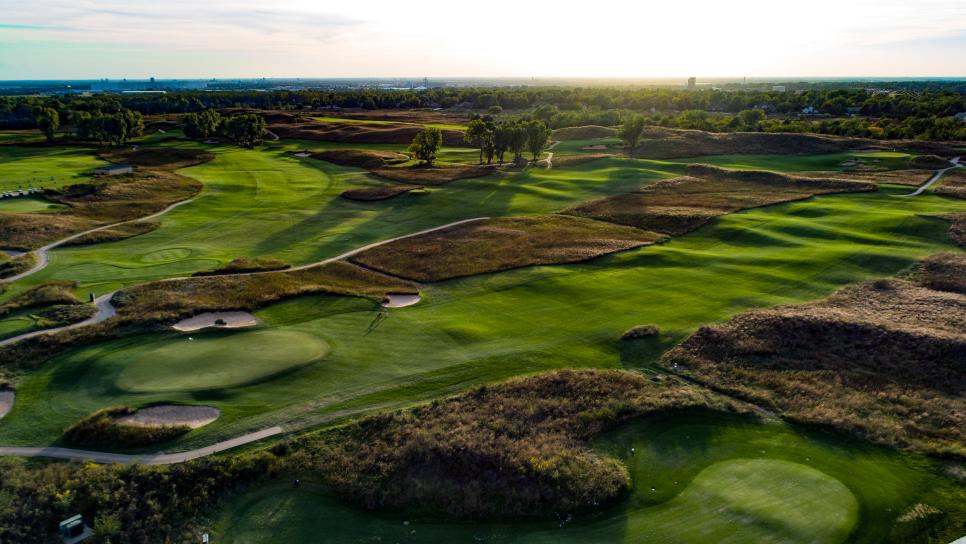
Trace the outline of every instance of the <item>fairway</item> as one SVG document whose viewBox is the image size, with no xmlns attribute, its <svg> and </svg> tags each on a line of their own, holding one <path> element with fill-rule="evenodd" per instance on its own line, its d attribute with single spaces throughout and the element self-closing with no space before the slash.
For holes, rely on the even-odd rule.
<svg viewBox="0 0 966 544">
<path fill-rule="evenodd" d="M 810 543 L 879 542 L 888 536 L 894 516 L 919 500 L 934 500 L 927 496 L 951 485 L 901 456 L 852 441 L 839 440 L 773 423 L 764 424 L 729 416 L 695 413 L 653 419 L 627 426 L 601 438 L 596 447 L 629 463 L 633 481 L 632 494 L 618 504 L 593 513 L 575 516 L 569 522 L 447 523 L 410 513 L 376 514 L 354 509 L 326 495 L 323 489 L 310 485 L 297 490 L 283 483 L 244 493 L 228 502 L 215 519 L 211 535 L 220 542 L 253 544 L 278 541 L 312 541 L 313 535 L 326 534 L 328 542 L 347 543 L 372 541 L 426 543 L 433 542 L 560 543 L 613 542 L 633 543 L 728 542 Z"/>
<path fill-rule="evenodd" d="M 31 197 L 17 197 L 15 198 L 7 198 L 0 200 L 0 213 L 17 213 L 32 212 L 51 211 L 64 208 L 65 206 L 41 198 Z"/>
<path fill-rule="evenodd" d="M 109 163 L 95 156 L 91 150 L 72 147 L 28 147 L 0 146 L 0 191 L 8 191 L 31 186 L 49 188 L 54 187 L 59 188 L 66 185 L 82 182 L 92 174 L 93 170 Z"/>
<path fill-rule="evenodd" d="M 294 331 L 276 330 L 264 330 L 251 332 L 229 333 L 217 331 L 180 337 L 171 341 L 142 345 L 130 350 L 119 350 L 106 358 L 126 362 L 116 381 L 118 388 L 132 392 L 188 391 L 236 387 L 252 383 L 299 368 L 323 357 L 328 351 L 327 345 L 318 338 Z"/>
</svg>

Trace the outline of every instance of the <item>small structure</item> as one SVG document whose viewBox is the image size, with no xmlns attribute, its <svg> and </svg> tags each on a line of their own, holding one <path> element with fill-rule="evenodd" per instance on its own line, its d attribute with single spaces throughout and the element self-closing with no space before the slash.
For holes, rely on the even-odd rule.
<svg viewBox="0 0 966 544">
<path fill-rule="evenodd" d="M 75 544 L 84 540 L 92 534 L 91 529 L 85 525 L 82 515 L 78 514 L 59 523 L 59 533 L 64 544 Z"/>
<path fill-rule="evenodd" d="M 801 113 L 807 115 L 816 115 L 820 112 L 819 111 L 816 107 L 812 106 L 807 106 L 801 110 Z"/>
<path fill-rule="evenodd" d="M 110 176 L 128 174 L 133 173 L 134 169 L 132 165 L 112 165 L 94 170 L 94 174 L 100 176 Z"/>
<path fill-rule="evenodd" d="M 955 116 L 958 120 L 962 122 L 966 122 L 966 112 L 960 112 L 955 115 Z"/>
<path fill-rule="evenodd" d="M 690 89 L 695 89 L 696 87 L 696 77 L 689 77 L 687 81 L 687 88 Z"/>
<path fill-rule="evenodd" d="M 773 85 L 771 89 L 772 91 L 777 92 L 786 92 L 786 86 L 782 85 Z"/>
</svg>

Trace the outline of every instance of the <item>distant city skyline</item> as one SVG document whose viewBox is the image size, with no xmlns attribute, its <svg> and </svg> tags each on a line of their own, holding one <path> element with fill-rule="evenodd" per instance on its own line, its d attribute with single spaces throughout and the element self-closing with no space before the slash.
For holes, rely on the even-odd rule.
<svg viewBox="0 0 966 544">
<path fill-rule="evenodd" d="M 137 0 L 23 1 L 0 0 L 0 80 L 27 79 L 320 77 L 528 77 L 701 78 L 740 77 L 966 77 L 966 2 L 943 0 L 900 2 L 889 0 L 817 1 L 795 6 L 766 1 L 629 3 L 604 0 L 581 10 L 568 4 L 495 0 L 482 6 L 438 1 L 400 3 L 383 0 L 335 4 L 296 0 L 265 3 L 248 0 L 171 1 L 160 3 Z"/>
</svg>

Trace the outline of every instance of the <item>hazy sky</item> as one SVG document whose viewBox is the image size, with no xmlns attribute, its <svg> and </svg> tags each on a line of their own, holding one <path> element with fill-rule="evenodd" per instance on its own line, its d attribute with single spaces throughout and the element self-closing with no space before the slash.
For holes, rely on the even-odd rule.
<svg viewBox="0 0 966 544">
<path fill-rule="evenodd" d="M 254 0 L 0 0 L 0 79 L 194 77 L 532 76 L 645 77 L 680 76 L 966 76 L 966 0 L 816 0 L 795 3 L 778 0 L 563 1 L 493 0 L 483 2 L 400 0 L 350 1 Z"/>
</svg>

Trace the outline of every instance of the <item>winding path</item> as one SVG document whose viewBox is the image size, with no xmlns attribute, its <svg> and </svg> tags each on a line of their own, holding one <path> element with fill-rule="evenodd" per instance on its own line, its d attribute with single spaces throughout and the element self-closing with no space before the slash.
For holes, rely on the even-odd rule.
<svg viewBox="0 0 966 544">
<path fill-rule="evenodd" d="M 110 301 L 116 291 L 102 295 L 94 300 L 94 302 L 97 312 L 90 318 L 68 325 L 60 327 L 39 330 L 30 332 L 0 341 L 0 347 L 14 343 L 19 341 L 45 334 L 53 333 L 82 327 L 102 322 L 114 316 L 116 312 Z"/>
<path fill-rule="evenodd" d="M 29 253 L 34 255 L 36 262 L 34 266 L 26 271 L 16 275 L 4 278 L 0 278 L 0 283 L 10 283 L 31 275 L 41 270 L 47 266 L 49 260 L 48 255 L 49 250 L 53 249 L 65 243 L 83 236 L 89 234 L 112 228 L 131 223 L 150 220 L 162 216 L 177 207 L 194 201 L 198 196 L 189 199 L 180 201 L 170 205 L 162 210 L 153 214 L 146 216 L 101 226 L 78 233 L 72 235 L 39 248 Z"/>
<path fill-rule="evenodd" d="M 953 166 L 938 170 L 928 181 L 913 192 L 898 196 L 918 196 L 938 181 L 944 174 L 950 170 L 961 167 L 960 160 L 958 156 L 950 160 Z"/>
</svg>

